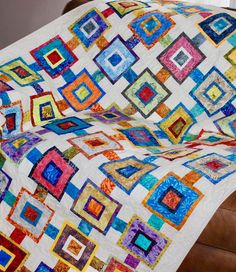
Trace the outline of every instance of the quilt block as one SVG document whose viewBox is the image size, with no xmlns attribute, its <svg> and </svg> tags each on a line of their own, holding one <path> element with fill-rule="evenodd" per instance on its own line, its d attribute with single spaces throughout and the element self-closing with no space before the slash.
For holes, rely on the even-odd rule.
<svg viewBox="0 0 236 272">
<path fill-rule="evenodd" d="M 0 271 L 43 272 L 61 271 L 100 272 L 175 272 L 178 267 L 219 205 L 236 189 L 235 137 L 236 133 L 236 71 L 236 16 L 234 12 L 186 3 L 140 0 L 95 0 L 87 3 L 0 52 L 0 111 L 3 121 L 0 132 Z"/>
</svg>

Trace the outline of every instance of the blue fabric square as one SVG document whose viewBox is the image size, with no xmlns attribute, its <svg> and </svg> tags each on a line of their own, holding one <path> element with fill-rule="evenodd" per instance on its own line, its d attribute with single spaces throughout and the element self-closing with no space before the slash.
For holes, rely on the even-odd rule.
<svg viewBox="0 0 236 272">
<path fill-rule="evenodd" d="M 96 41 L 104 32 L 109 26 L 105 21 L 101 15 L 102 14 L 99 14 L 97 10 L 93 9 L 80 19 L 73 25 L 71 26 L 70 30 L 74 33 L 87 49 L 95 43 Z"/>
<path fill-rule="evenodd" d="M 146 29 L 149 31 L 147 32 L 152 32 L 153 31 L 156 26 L 157 28 L 157 22 L 152 18 L 149 20 L 144 24 Z"/>
<path fill-rule="evenodd" d="M 60 178 L 63 173 L 63 171 L 58 167 L 57 166 L 52 160 L 45 168 L 43 172 L 42 171 L 42 176 L 54 186 L 57 184 Z"/>
<path fill-rule="evenodd" d="M 149 248 L 152 243 L 152 241 L 147 238 L 147 237 L 140 233 L 136 239 L 135 242 L 135 244 L 144 249 L 145 251 L 149 249 Z"/>
<path fill-rule="evenodd" d="M 129 165 L 127 166 L 122 168 L 116 169 L 117 172 L 126 178 L 129 178 L 134 174 L 140 170 L 140 169 L 131 165 Z"/>
<path fill-rule="evenodd" d="M 68 118 L 60 119 L 56 120 L 42 127 L 48 128 L 47 129 L 52 131 L 59 135 L 60 135 L 77 131 L 78 130 L 82 130 L 90 127 L 91 125 L 83 120 L 76 117 L 66 117 Z"/>
<path fill-rule="evenodd" d="M 129 48 L 126 45 L 123 39 L 118 35 L 118 36 L 113 39 L 110 43 L 108 47 L 107 47 L 98 54 L 94 59 L 94 61 L 105 75 L 109 78 L 112 83 L 114 83 L 133 65 L 138 59 L 137 55 Z M 122 58 L 122 64 L 118 65 L 118 61 L 121 61 Z M 116 63 L 116 66 L 112 65 Z"/>
<path fill-rule="evenodd" d="M 174 176 L 170 175 L 157 186 L 145 203 L 145 205 L 149 206 L 151 209 L 160 214 L 165 218 L 166 218 L 174 224 L 179 226 L 185 217 L 192 206 L 199 197 L 199 195 L 189 187 L 183 183 Z M 170 188 L 176 190 L 180 195 L 181 193 L 182 198 L 179 205 L 174 212 L 164 205 L 163 205 L 162 201 L 167 192 L 169 192 Z"/>
<path fill-rule="evenodd" d="M 0 250 L 0 265 L 4 267 L 8 264 L 11 259 L 11 256 L 4 251 L 2 250 Z"/>
<path fill-rule="evenodd" d="M 118 54 L 116 53 L 114 54 L 108 59 L 110 63 L 114 66 L 118 65 L 122 60 L 121 56 Z"/>
<path fill-rule="evenodd" d="M 219 31 L 221 31 L 227 27 L 228 25 L 226 21 L 222 19 L 219 20 L 214 23 L 214 25 Z"/>
<path fill-rule="evenodd" d="M 200 27 L 206 34 L 216 45 L 220 44 L 223 40 L 233 33 L 236 29 L 236 19 L 230 15 L 226 13 L 220 13 L 209 17 L 205 20 L 200 23 L 199 24 Z"/>
</svg>

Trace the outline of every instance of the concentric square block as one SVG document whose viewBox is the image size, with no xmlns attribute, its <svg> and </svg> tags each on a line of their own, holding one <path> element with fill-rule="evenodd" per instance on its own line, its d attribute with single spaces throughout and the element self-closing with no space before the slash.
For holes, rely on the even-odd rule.
<svg viewBox="0 0 236 272">
<path fill-rule="evenodd" d="M 62 74 L 70 68 L 78 60 L 76 56 L 65 43 L 61 38 L 60 36 L 57 36 L 40 46 L 30 52 L 33 57 L 40 66 L 43 69 L 53 78 L 55 78 Z"/>
<path fill-rule="evenodd" d="M 114 83 L 135 63 L 138 59 L 138 56 L 126 45 L 124 40 L 118 35 L 110 42 L 108 46 L 101 51 L 94 59 L 94 61 L 105 75 L 106 75 L 111 82 Z"/>
<path fill-rule="evenodd" d="M 158 123 L 158 125 L 168 137 L 168 138 L 172 143 L 176 144 L 181 143 L 184 139 L 184 138 L 188 131 L 191 127 L 196 121 L 195 119 L 189 110 L 181 103 L 179 103 L 169 114 Z"/>
<path fill-rule="evenodd" d="M 38 143 L 42 141 L 42 138 L 41 138 L 34 134 L 30 132 L 24 132 L 24 133 L 14 136 L 9 139 L 1 144 L 1 147 L 5 154 L 12 159 L 15 163 L 19 163 L 26 153 L 34 146 Z"/>
<path fill-rule="evenodd" d="M 134 19 L 129 25 L 130 30 L 131 30 L 138 39 L 143 43 L 145 47 L 150 48 L 151 48 L 162 38 L 170 31 L 170 29 L 174 27 L 175 23 L 172 19 L 159 11 L 150 11 L 152 12 L 147 12 L 144 14 Z"/>
<path fill-rule="evenodd" d="M 54 98 L 51 92 L 44 92 L 41 94 L 35 95 L 30 97 L 31 103 L 31 116 L 32 124 L 35 126 L 42 125 L 52 120 L 57 119 L 62 117 L 62 115 L 58 108 L 58 107 Z"/>
<path fill-rule="evenodd" d="M 162 152 L 159 152 L 156 154 L 154 151 L 155 155 L 169 160 L 172 161 L 179 158 L 183 158 L 194 153 L 200 151 L 198 150 L 202 150 L 201 149 L 186 147 L 178 147 L 174 148 L 171 148 Z"/>
<path fill-rule="evenodd" d="M 0 108 L 1 113 L 5 116 L 6 120 L 6 122 L 4 126 L 3 127 L 2 134 L 2 138 L 9 138 L 22 132 L 23 130 L 23 116 L 22 103 L 21 101 L 17 101 L 12 103 L 11 104 L 5 105 L 1 107 Z"/>
<path fill-rule="evenodd" d="M 47 190 L 51 194 L 60 201 L 63 195 L 68 182 L 69 182 L 76 173 L 78 169 L 74 164 L 64 157 L 63 153 L 62 153 L 55 147 L 53 147 L 47 150 L 33 167 L 29 175 L 29 177 Z"/>
<path fill-rule="evenodd" d="M 95 254 L 98 249 L 98 245 L 91 239 L 87 236 L 80 232 L 76 226 L 74 226 L 67 222 L 65 222 L 62 227 L 51 249 L 52 253 L 64 263 L 68 265 L 71 269 L 82 272 L 86 272 Z"/>
<path fill-rule="evenodd" d="M 188 5 L 184 4 L 186 5 L 182 5 L 172 8 L 172 9 L 180 14 L 186 16 L 184 17 L 189 17 L 196 14 L 201 13 L 208 12 L 211 10 L 204 7 L 196 5 Z"/>
<path fill-rule="evenodd" d="M 69 117 L 57 120 L 45 125 L 44 127 L 54 132 L 59 135 L 75 132 L 76 131 L 86 129 L 93 125 L 91 125 L 83 120 L 77 117 L 73 116 L 74 117 Z"/>
<path fill-rule="evenodd" d="M 58 89 L 61 94 L 65 100 L 72 109 L 76 111 L 81 111 L 89 108 L 104 96 L 104 92 L 102 89 L 92 77 L 88 72 L 86 69 L 83 69 L 73 80 L 69 82 L 64 86 Z"/>
<path fill-rule="evenodd" d="M 131 118 L 120 111 L 117 106 L 112 106 L 112 107 L 106 110 L 93 113 L 90 113 L 89 115 L 94 118 L 101 122 L 109 124 L 112 123 L 116 123 L 122 121 L 129 121 L 133 119 Z"/>
<path fill-rule="evenodd" d="M 122 18 L 123 17 L 128 14 L 136 10 L 149 7 L 149 5 L 143 2 L 139 1 L 124 1 L 120 0 L 122 1 L 113 1 L 106 3 L 110 6 L 111 6 L 118 16 Z"/>
<path fill-rule="evenodd" d="M 121 208 L 121 204 L 103 192 L 98 186 L 88 179 L 83 186 L 80 191 L 79 197 L 75 200 L 71 209 L 74 213 L 83 219 L 88 222 L 96 229 L 104 234 L 108 232 L 110 228 L 112 223 L 119 212 Z"/>
<path fill-rule="evenodd" d="M 148 118 L 158 107 L 161 104 L 172 94 L 155 76 L 148 68 L 141 73 L 139 77 L 122 92 L 123 96 L 139 111 L 144 118 Z"/>
<path fill-rule="evenodd" d="M 134 156 L 132 156 L 119 160 L 113 161 L 106 163 L 104 163 L 98 168 L 110 179 L 120 188 L 128 194 L 130 194 L 132 191 L 144 176 L 157 168 L 157 166 L 153 164 L 149 163 L 145 163 L 139 160 Z"/>
<path fill-rule="evenodd" d="M 104 132 L 100 131 L 100 132 L 93 133 L 73 138 L 69 139 L 68 142 L 70 143 L 77 149 L 81 152 L 89 159 L 90 159 L 106 151 L 111 150 L 123 150 L 123 147 L 116 141 L 106 134 Z"/>
<path fill-rule="evenodd" d="M 12 179 L 6 172 L 1 169 L 0 170 L 0 204 L 4 198 L 5 195 L 8 190 L 9 187 L 11 183 Z"/>
<path fill-rule="evenodd" d="M 127 226 L 124 232 L 118 242 L 118 245 L 131 254 L 143 262 L 147 265 L 152 269 L 154 268 L 168 247 L 171 241 L 164 235 L 158 232 L 145 223 L 137 216 L 133 216 L 130 222 Z"/>
<path fill-rule="evenodd" d="M 1 232 L 0 233 L 0 271 L 7 272 L 20 271 L 22 267 L 27 259 L 29 255 L 29 253 L 19 245 L 10 238 L 6 236 Z"/>
<path fill-rule="evenodd" d="M 5 82 L 1 80 L 0 81 L 0 93 L 5 92 L 7 92 L 12 90 L 14 89 Z"/>
<path fill-rule="evenodd" d="M 125 265 L 114 258 L 112 257 L 108 264 L 108 265 L 105 270 L 104 272 L 133 272 L 133 270 L 132 270 Z"/>
<path fill-rule="evenodd" d="M 236 113 L 229 116 L 226 116 L 219 119 L 214 122 L 221 132 L 222 132 L 227 135 L 235 137 L 236 135 Z"/>
<path fill-rule="evenodd" d="M 28 191 L 26 189 L 22 188 L 7 218 L 8 221 L 27 235 L 37 243 L 39 242 L 52 218 L 54 214 L 54 212 L 51 208 L 44 204 L 35 197 Z"/>
<path fill-rule="evenodd" d="M 206 38 L 210 41 L 217 47 L 235 32 L 236 28 L 236 19 L 232 16 L 230 14 L 224 13 L 219 13 L 211 16 L 201 22 L 197 25 L 202 34 L 206 36 Z"/>
<path fill-rule="evenodd" d="M 184 164 L 187 167 L 197 172 L 203 176 L 208 180 L 214 184 L 216 184 L 220 182 L 226 178 L 228 176 L 232 174 L 236 171 L 236 166 L 235 162 L 228 159 L 216 153 L 211 153 L 196 159 L 189 161 Z"/>
<path fill-rule="evenodd" d="M 194 44 L 185 33 L 182 33 L 175 41 L 171 43 L 171 45 L 164 50 L 157 58 L 160 62 L 170 73 L 179 84 L 182 84 L 189 75 L 205 58 L 205 56 Z"/>
<path fill-rule="evenodd" d="M 194 144 L 204 145 L 209 146 L 214 146 L 222 144 L 226 144 L 228 141 L 228 143 L 233 141 L 234 140 L 232 137 L 228 137 L 219 133 L 210 132 L 206 131 L 202 131 L 198 136 L 196 140 L 194 140 Z M 191 140 L 189 143 L 190 144 L 192 144 Z"/>
<path fill-rule="evenodd" d="M 30 85 L 43 81 L 42 77 L 36 72 L 31 69 L 22 58 L 17 58 L 1 66 L 0 67 L 0 71 L 7 75 L 11 78 L 18 84 L 21 86 L 25 86 Z M 8 89 L 6 84 L 3 84 L 6 86 L 3 88 L 7 88 L 7 90 L 10 90 L 8 85 Z"/>
<path fill-rule="evenodd" d="M 127 137 L 127 138 L 134 146 L 139 147 L 146 147 L 144 148 L 150 147 L 154 147 L 161 146 L 161 145 L 156 137 L 153 132 L 152 132 L 145 126 L 141 126 L 137 127 L 133 127 L 125 129 L 118 129 L 118 131 L 119 131 Z"/>
<path fill-rule="evenodd" d="M 212 67 L 211 69 L 203 78 L 193 89 L 190 94 L 196 101 L 202 105 L 208 115 L 208 116 L 212 116 L 219 112 L 226 104 L 231 102 L 235 98 L 236 88 L 216 67 Z"/>
<path fill-rule="evenodd" d="M 188 184 L 184 182 L 181 178 L 171 172 L 165 176 L 156 184 L 154 186 L 145 198 L 143 202 L 144 206 L 156 215 L 160 217 L 166 222 L 178 230 L 181 229 L 192 212 L 203 196 L 201 192 L 197 189 L 192 187 Z"/>
<path fill-rule="evenodd" d="M 110 27 L 110 25 L 103 15 L 98 9 L 94 8 L 93 8 L 83 15 L 82 17 L 69 27 L 69 29 L 72 33 L 74 35 L 78 38 L 85 50 L 89 50 L 96 42 Z"/>
</svg>

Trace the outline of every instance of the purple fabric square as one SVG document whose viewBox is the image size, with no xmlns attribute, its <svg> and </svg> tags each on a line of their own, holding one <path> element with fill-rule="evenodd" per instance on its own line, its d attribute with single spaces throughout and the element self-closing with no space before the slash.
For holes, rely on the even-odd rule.
<svg viewBox="0 0 236 272">
<path fill-rule="evenodd" d="M 154 266 L 158 259 L 158 257 L 165 249 L 168 245 L 169 241 L 166 239 L 159 233 L 150 228 L 150 227 L 137 218 L 135 218 L 127 231 L 123 237 L 121 243 L 122 247 L 126 248 L 137 257 L 142 260 L 150 266 Z"/>
<path fill-rule="evenodd" d="M 5 153 L 7 155 L 16 163 L 19 163 L 23 156 L 36 144 L 42 141 L 42 139 L 36 135 L 32 133 L 28 132 L 25 132 L 11 138 L 1 144 L 2 149 Z"/>
<path fill-rule="evenodd" d="M 121 112 L 113 106 L 108 110 L 107 110 L 100 112 L 92 113 L 89 115 L 104 123 L 114 123 L 122 121 L 129 121 L 133 119 L 129 117 Z"/>
</svg>

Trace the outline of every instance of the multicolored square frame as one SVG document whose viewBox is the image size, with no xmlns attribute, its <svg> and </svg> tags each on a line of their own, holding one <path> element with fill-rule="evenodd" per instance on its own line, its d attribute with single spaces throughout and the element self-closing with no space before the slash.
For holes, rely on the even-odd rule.
<svg viewBox="0 0 236 272">
<path fill-rule="evenodd" d="M 94 183 L 88 179 L 84 184 L 80 191 L 78 198 L 74 202 L 71 211 L 87 222 L 88 222 L 96 229 L 104 234 L 108 232 L 114 220 L 119 212 L 121 208 L 121 204 L 106 194 Z"/>
<path fill-rule="evenodd" d="M 133 120 L 133 119 L 125 114 L 119 109 L 117 105 L 115 105 L 105 110 L 93 113 L 91 113 L 88 115 L 94 118 L 103 123 L 109 124 L 112 123 L 116 123 L 122 121 L 129 121 Z"/>
<path fill-rule="evenodd" d="M 134 215 L 119 240 L 118 245 L 131 254 L 147 265 L 152 269 L 154 269 L 159 260 L 166 250 L 170 244 L 171 240 L 161 233 L 153 229 L 148 224 L 144 223 L 142 219 L 135 215 Z"/>
<path fill-rule="evenodd" d="M 194 100 L 202 106 L 206 112 L 208 116 L 212 116 L 219 112 L 223 108 L 231 103 L 235 98 L 236 88 L 216 67 L 212 67 L 208 73 L 200 80 L 190 93 Z"/>
<path fill-rule="evenodd" d="M 1 232 L 0 233 L 0 271 L 9 272 L 16 271 L 20 271 L 26 260 L 27 260 L 29 256 L 29 252 L 24 249 L 21 246 Z"/>
<path fill-rule="evenodd" d="M 182 84 L 188 77 L 195 68 L 207 57 L 203 54 L 200 50 L 184 32 L 178 38 L 169 45 L 157 58 L 160 62 L 170 73 L 179 84 Z"/>
<path fill-rule="evenodd" d="M 31 120 L 33 126 L 37 126 L 42 125 L 51 121 L 62 117 L 62 114 L 59 109 L 52 93 L 50 92 L 43 92 L 43 93 L 31 96 L 30 99 L 31 106 L 30 104 Z"/>
<path fill-rule="evenodd" d="M 143 205 L 149 210 L 153 213 L 161 218 L 166 222 L 178 230 L 180 230 L 183 226 L 194 209 L 202 198 L 203 194 L 197 189 L 188 184 L 182 179 L 178 176 L 172 172 L 170 172 L 159 181 L 153 187 L 143 201 Z"/>
<path fill-rule="evenodd" d="M 21 86 L 25 86 L 35 84 L 39 82 L 43 81 L 43 78 L 35 71 L 31 69 L 23 59 L 19 57 L 19 58 L 12 60 L 4 65 L 0 66 L 0 71 L 7 75 L 12 79 L 18 84 Z M 4 83 L 5 87 L 4 90 L 8 86 Z M 7 88 L 8 91 L 12 88 Z"/>
<path fill-rule="evenodd" d="M 61 200 L 68 183 L 73 177 L 77 173 L 78 169 L 72 162 L 68 160 L 60 150 L 56 147 L 52 147 L 45 152 L 38 160 L 34 165 L 29 175 L 29 177 L 37 183 L 44 188 L 53 196 L 57 199 Z"/>
<path fill-rule="evenodd" d="M 132 21 L 129 25 L 130 30 L 134 33 L 134 34 L 148 49 L 151 48 L 160 40 L 175 26 L 175 22 L 169 17 L 159 11 L 151 11 L 139 16 Z"/>
<path fill-rule="evenodd" d="M 161 146 L 161 144 L 153 132 L 146 126 L 139 126 L 137 127 L 133 126 L 133 127 L 121 129 L 118 129 L 118 131 L 125 135 L 128 140 L 136 147 L 144 147 L 144 148 Z"/>
<path fill-rule="evenodd" d="M 2 130 L 2 139 L 7 139 L 22 132 L 23 132 L 23 125 L 24 115 L 21 101 L 17 101 L 10 104 L 4 105 L 0 107 L 0 109 L 1 113 L 5 116 L 6 120 L 6 122 Z"/>
<path fill-rule="evenodd" d="M 112 1 L 107 3 L 116 13 L 121 18 L 130 13 L 136 10 L 138 10 L 144 8 L 150 7 L 148 4 L 140 1 L 125 1 L 119 0 L 121 1 Z"/>
<path fill-rule="evenodd" d="M 151 71 L 147 68 L 140 74 L 138 78 L 125 89 L 123 90 L 122 94 L 135 108 L 144 118 L 148 118 L 165 100 L 167 100 L 171 93 L 156 77 Z"/>
<path fill-rule="evenodd" d="M 134 63 L 136 63 L 139 58 L 138 57 L 131 48 L 128 47 L 123 39 L 120 35 L 117 35 L 94 59 L 94 61 L 107 78 L 114 84 L 125 72 L 129 70 Z"/>
<path fill-rule="evenodd" d="M 84 155 L 89 159 L 90 159 L 98 155 L 110 150 L 123 150 L 123 148 L 120 143 L 113 139 L 108 135 L 101 131 L 93 133 L 92 133 L 81 136 L 76 137 L 74 138 L 68 139 L 69 144 L 70 143 Z"/>
<path fill-rule="evenodd" d="M 5 141 L 1 144 L 1 147 L 5 154 L 12 159 L 15 163 L 19 163 L 22 159 L 27 153 L 32 148 L 38 143 L 42 141 L 42 138 L 30 132 L 24 132 L 9 139 Z"/>
<path fill-rule="evenodd" d="M 95 8 L 93 8 L 86 13 L 78 20 L 69 27 L 69 29 L 74 36 L 80 41 L 84 49 L 87 51 L 98 41 L 101 36 L 105 34 L 106 31 L 110 28 L 110 24 L 99 10 Z"/>
<path fill-rule="evenodd" d="M 79 74 L 65 85 L 64 86 L 59 88 L 58 90 L 68 105 L 75 111 L 81 111 L 89 108 L 93 105 L 104 96 L 105 92 L 102 89 L 93 78 L 86 69 L 83 69 Z"/>
<path fill-rule="evenodd" d="M 216 184 L 220 182 L 226 178 L 228 176 L 232 174 L 236 171 L 236 166 L 235 162 L 221 155 L 215 153 L 211 153 L 198 158 L 187 162 L 183 165 L 195 171 L 203 176 L 208 180 L 214 184 Z"/>
<path fill-rule="evenodd" d="M 174 144 L 178 144 L 182 142 L 183 142 L 184 138 L 188 132 L 192 125 L 196 123 L 196 120 L 192 114 L 183 103 L 179 103 L 176 107 L 157 124 L 160 128 L 167 136 L 170 141 Z"/>
<path fill-rule="evenodd" d="M 227 13 L 218 13 L 206 18 L 206 19 L 197 24 L 198 29 L 199 29 L 204 36 L 216 47 L 220 46 L 223 42 L 233 34 L 235 33 L 236 29 L 236 20 L 234 17 Z"/>
<path fill-rule="evenodd" d="M 24 188 L 22 188 L 16 199 L 12 208 L 7 218 L 10 223 L 17 228 L 27 235 L 37 243 L 39 242 L 51 220 L 55 212 L 48 206 L 40 201 L 39 199 Z"/>
<path fill-rule="evenodd" d="M 139 160 L 134 156 L 133 156 L 118 160 L 113 161 L 105 163 L 104 163 L 98 168 L 110 179 L 120 188 L 128 194 L 130 194 L 132 191 L 137 185 L 141 180 L 146 175 L 157 168 L 157 166 L 153 164 L 149 163 L 144 163 L 143 161 Z"/>
<path fill-rule="evenodd" d="M 78 58 L 76 56 L 70 49 L 62 39 L 59 35 L 58 35 L 30 52 L 33 57 L 42 69 L 43 69 L 53 78 L 55 78 L 59 76 L 68 70 L 73 64 L 77 62 Z"/>
<path fill-rule="evenodd" d="M 54 255 L 71 268 L 77 271 L 83 272 L 87 271 L 88 268 L 95 254 L 98 249 L 98 245 L 92 239 L 85 235 L 75 226 L 68 222 L 64 222 L 64 223 L 54 242 L 52 246 L 51 251 Z"/>
<path fill-rule="evenodd" d="M 56 133 L 56 134 L 61 135 L 74 132 L 80 130 L 86 129 L 92 126 L 92 125 L 77 117 L 73 116 L 72 117 L 68 117 L 61 119 L 52 121 L 51 123 L 44 125 L 44 129 L 45 128 Z"/>
</svg>

